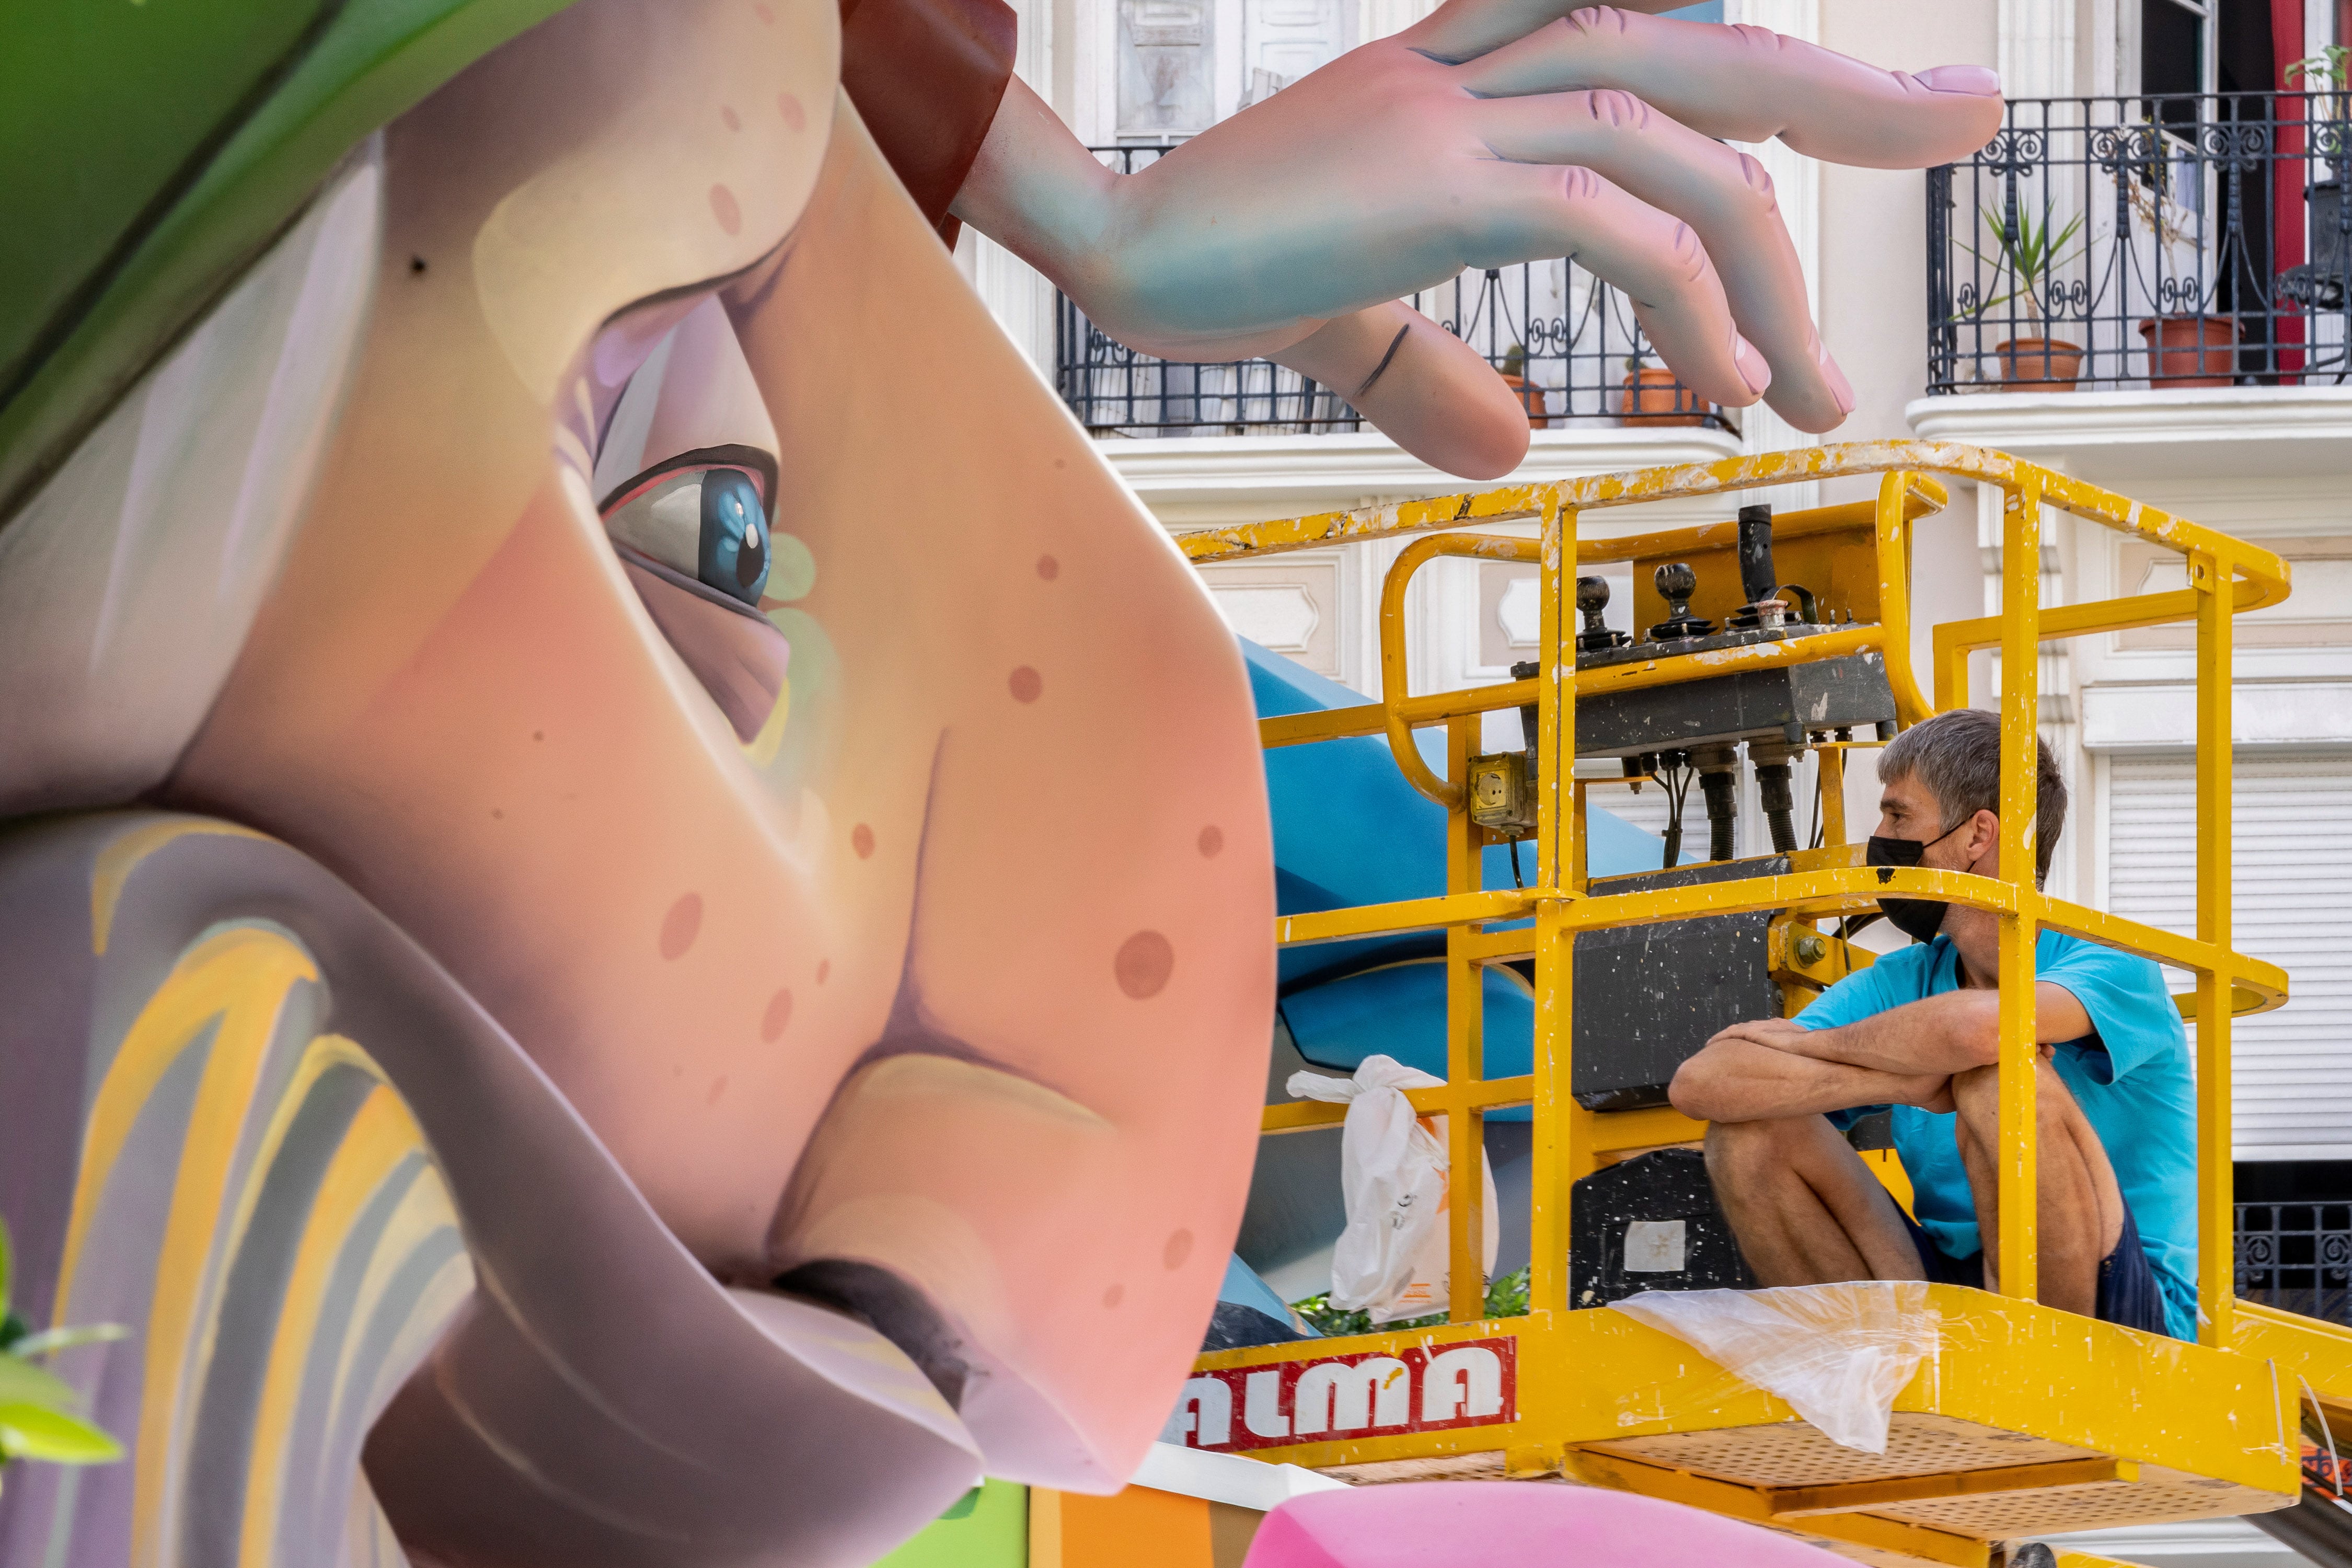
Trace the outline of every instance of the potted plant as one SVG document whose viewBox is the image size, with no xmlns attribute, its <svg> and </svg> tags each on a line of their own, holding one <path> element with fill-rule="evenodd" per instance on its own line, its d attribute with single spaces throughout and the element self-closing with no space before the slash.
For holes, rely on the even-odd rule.
<svg viewBox="0 0 2352 1568">
<path fill-rule="evenodd" d="M 2010 292 L 1982 301 L 1973 312 L 1979 319 L 1997 306 L 2023 299 L 2040 335 L 2008 339 L 1996 344 L 1993 352 L 2000 368 L 2000 384 L 2005 391 L 2071 391 L 2076 387 L 2084 350 L 2080 344 L 2051 337 L 2047 300 L 2051 273 L 2074 258 L 2059 254 L 2082 230 L 2084 220 L 2079 214 L 2053 235 L 2048 216 L 2038 226 L 2030 214 L 2019 214 L 2014 230 L 1995 212 L 1980 208 L 1983 223 L 2000 239 L 1996 268 L 2008 272 L 2015 283 Z M 1985 259 L 1972 246 L 1969 253 Z"/>
<path fill-rule="evenodd" d="M 1621 416 L 1641 416 L 1644 425 L 1676 426 L 1698 426 L 1706 424 L 1706 406 L 1694 393 L 1679 385 L 1675 371 L 1663 366 L 1644 366 L 1643 356 L 1637 354 L 1625 360 L 1626 374 L 1620 406 Z"/>
<path fill-rule="evenodd" d="M 1511 388 L 1528 415 L 1531 428 L 1543 429 L 1550 427 L 1546 390 L 1527 381 L 1525 374 L 1526 351 L 1523 344 L 1514 343 L 1507 353 L 1499 374 L 1506 384 Z"/>
<path fill-rule="evenodd" d="M 2313 99 L 2313 119 L 2327 120 L 2341 118 L 2342 104 L 2337 100 L 2352 72 L 2352 46 L 2330 44 L 2317 53 L 2287 64 L 2284 70 L 2284 80 L 2291 84 L 2303 78 L 2305 91 L 2327 95 Z"/>
<path fill-rule="evenodd" d="M 2137 323 L 2137 332 L 2148 345 L 2150 384 L 2156 387 L 2217 387 L 2233 384 L 2241 325 L 2235 317 L 2181 311 L 2144 319 Z"/>
<path fill-rule="evenodd" d="M 2352 281 L 2352 258 L 2347 258 L 2347 234 L 2343 223 L 2343 191 L 2330 172 L 2305 187 L 2308 260 L 2282 271 L 2277 279 L 2278 296 L 2306 310 L 2332 311 L 2342 309 L 2347 279 Z M 2345 89 L 2352 76 L 2352 46 L 2329 45 L 2319 53 L 2291 63 L 2284 69 L 2284 79 L 2291 84 L 2301 79 L 2308 93 L 2308 116 L 2314 122 L 2337 122 L 2352 117 Z"/>
</svg>

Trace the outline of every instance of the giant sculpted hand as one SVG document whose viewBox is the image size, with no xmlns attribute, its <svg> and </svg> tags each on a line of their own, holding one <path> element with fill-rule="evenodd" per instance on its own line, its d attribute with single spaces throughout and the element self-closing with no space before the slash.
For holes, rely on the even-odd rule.
<svg viewBox="0 0 2352 1568">
<path fill-rule="evenodd" d="M 1105 331 L 1139 351 L 1192 361 L 1268 355 L 1335 388 L 1409 451 L 1468 478 L 1494 478 L 1517 466 L 1528 440 L 1525 408 L 1475 353 L 1397 300 L 1464 270 L 1566 256 L 1625 292 L 1658 353 L 1705 399 L 1738 407 L 1762 398 L 1797 428 L 1825 432 L 1852 410 L 1851 392 L 1811 321 L 1800 265 L 1758 160 L 1717 142 L 1780 139 L 1801 153 L 1851 164 L 1905 169 L 1962 158 L 1991 137 L 2002 114 L 1997 78 L 1979 67 L 1891 73 L 1761 28 L 1676 21 L 1643 14 L 1671 0 L 1562 12 L 1564 0 L 1450 0 L 1411 29 L 1357 49 L 1124 177 L 1101 168 L 1023 84 L 1014 81 L 954 211 L 1051 276 Z"/>
</svg>

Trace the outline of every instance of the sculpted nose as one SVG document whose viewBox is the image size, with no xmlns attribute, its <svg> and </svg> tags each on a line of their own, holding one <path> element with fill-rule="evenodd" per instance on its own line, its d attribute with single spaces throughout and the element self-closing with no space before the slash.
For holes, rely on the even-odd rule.
<svg viewBox="0 0 2352 1568">
<path fill-rule="evenodd" d="M 991 1475 L 1090 1491 L 1117 1488 L 1139 1462 L 1199 1343 L 1223 1263 L 1221 1241 L 1197 1242 L 1176 1208 L 1192 1197 L 1165 1166 L 1152 1131 L 1110 1120 L 1044 1083 L 985 1062 L 920 1048 L 875 1057 L 850 1075 L 819 1127 L 779 1214 L 772 1239 L 779 1289 L 819 1298 L 864 1318 L 923 1369 L 981 1446 Z"/>
</svg>

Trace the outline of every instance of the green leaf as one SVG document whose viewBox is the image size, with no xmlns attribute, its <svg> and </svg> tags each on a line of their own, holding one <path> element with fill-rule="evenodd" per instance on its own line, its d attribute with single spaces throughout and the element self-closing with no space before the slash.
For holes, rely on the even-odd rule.
<svg viewBox="0 0 2352 1568">
<path fill-rule="evenodd" d="M 2056 255 L 2079 234 L 2084 219 L 2077 214 L 2053 237 L 2048 216 L 2037 228 L 2031 212 L 2018 214 L 2018 232 L 2013 236 L 2008 233 L 2004 218 L 1989 207 L 1980 208 L 1980 218 L 1999 242 L 2001 255 L 2021 274 L 2038 275 L 2063 263 Z"/>
<path fill-rule="evenodd" d="M 84 1344 L 115 1341 L 128 1338 L 131 1331 L 122 1324 L 102 1323 L 54 1329 L 26 1335 L 9 1348 L 12 1354 L 23 1358 L 52 1354 Z"/>
<path fill-rule="evenodd" d="M 104 1463 L 120 1458 L 123 1451 L 119 1442 L 106 1432 L 77 1417 L 26 1404 L 0 1404 L 0 1444 L 15 1454 L 30 1458 L 73 1464 Z"/>
<path fill-rule="evenodd" d="M 12 1355 L 0 1355 L 0 1405 L 23 1405 L 58 1410 L 68 1410 L 79 1407 L 79 1396 L 69 1384 L 45 1370 Z"/>
<path fill-rule="evenodd" d="M 1490 1281 L 1486 1296 L 1486 1311 L 1488 1318 L 1496 1319 L 1522 1316 L 1528 1311 L 1529 1269 L 1524 1265 L 1520 1269 Z"/>
<path fill-rule="evenodd" d="M 2310 78 L 2332 87 L 2343 85 L 2347 58 L 2352 58 L 2352 49 L 2341 45 L 2328 45 L 2323 51 L 2291 63 L 2285 68 L 2285 79 L 2291 82 L 2299 78 Z"/>
<path fill-rule="evenodd" d="M 2041 292 L 2053 272 L 2080 258 L 2085 251 L 2079 249 L 2071 255 L 2059 255 L 2082 230 L 2084 218 L 2077 214 L 2053 236 L 2047 211 L 2038 227 L 2030 210 L 2018 213 L 2016 234 L 2011 234 L 2001 215 L 1988 206 L 1979 206 L 1980 222 L 1998 242 L 1998 257 L 1990 257 L 1964 240 L 1959 247 L 1981 263 L 2010 271 L 2017 286 L 2006 293 L 1979 301 L 1967 315 L 1954 317 L 1955 321 L 1979 316 L 2020 298 L 2027 300 L 2036 317 L 2044 318 L 2045 331 L 2047 312 Z"/>
<path fill-rule="evenodd" d="M 1337 1309 L 1330 1305 L 1328 1291 L 1291 1303 L 1291 1310 L 1321 1337 L 1335 1338 L 1375 1332 L 1367 1310 Z M 1489 1319 L 1522 1316 L 1528 1311 L 1528 1269 L 1524 1268 L 1489 1281 L 1486 1296 L 1485 1313 Z M 1378 1331 L 1391 1331 L 1440 1326 L 1446 1322 L 1448 1314 L 1441 1312 L 1420 1318 L 1388 1323 Z"/>
</svg>

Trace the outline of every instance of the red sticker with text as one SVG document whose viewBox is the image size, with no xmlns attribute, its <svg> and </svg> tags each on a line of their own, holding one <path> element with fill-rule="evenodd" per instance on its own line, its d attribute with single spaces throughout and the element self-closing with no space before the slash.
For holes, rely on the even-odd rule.
<svg viewBox="0 0 2352 1568">
<path fill-rule="evenodd" d="M 1516 1341 L 1506 1337 L 1195 1373 L 1186 1384 L 1160 1440 L 1190 1447 L 1230 1452 L 1366 1436 L 1506 1424 L 1516 1420 Z"/>
</svg>

